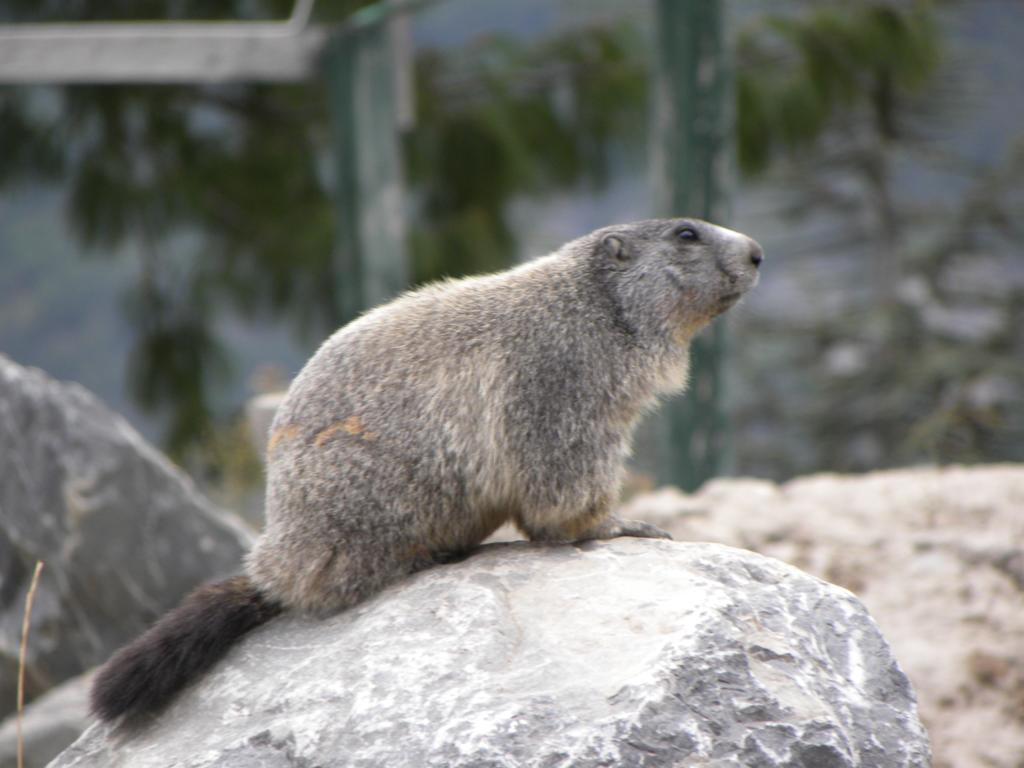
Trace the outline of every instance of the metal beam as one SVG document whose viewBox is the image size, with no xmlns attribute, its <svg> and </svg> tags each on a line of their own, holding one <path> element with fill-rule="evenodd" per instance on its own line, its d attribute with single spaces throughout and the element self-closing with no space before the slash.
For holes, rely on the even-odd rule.
<svg viewBox="0 0 1024 768">
<path fill-rule="evenodd" d="M 339 311 L 342 321 L 347 322 L 366 309 L 393 298 L 408 286 L 410 273 L 406 248 L 406 224 L 404 180 L 400 135 L 403 119 L 411 120 L 412 106 L 401 101 L 409 96 L 411 71 L 401 71 L 412 66 L 407 18 L 399 12 L 380 17 L 380 23 L 362 25 L 357 32 L 336 35 L 325 52 L 324 64 L 331 109 L 336 162 L 336 186 L 334 195 L 338 213 L 338 240 L 336 247 Z"/>
<path fill-rule="evenodd" d="M 80 83 L 218 83 L 238 81 L 290 82 L 305 79 L 315 71 L 316 60 L 331 33 L 327 27 L 308 27 L 289 21 L 281 22 L 231 22 L 23 24 L 0 25 L 0 84 Z"/>
<path fill-rule="evenodd" d="M 330 38 L 370 30 L 396 15 L 406 14 L 430 4 L 433 0 L 384 0 L 362 7 L 338 25 L 307 26 L 315 0 L 295 0 L 289 20 L 274 22 L 90 22 L 72 23 L 0 24 L 0 84 L 151 83 L 296 82 L 317 74 L 318 57 Z"/>
<path fill-rule="evenodd" d="M 724 0 L 655 0 L 657 43 L 655 59 L 653 155 L 652 159 L 657 205 L 662 216 L 695 216 L 722 222 L 727 203 L 726 169 L 728 160 L 730 72 L 724 32 Z M 664 405 L 655 419 L 648 420 L 643 427 L 658 482 L 674 484 L 690 491 L 729 468 L 730 459 L 730 435 L 723 407 L 723 357 L 727 334 L 719 320 L 691 343 L 690 391 Z"/>
</svg>

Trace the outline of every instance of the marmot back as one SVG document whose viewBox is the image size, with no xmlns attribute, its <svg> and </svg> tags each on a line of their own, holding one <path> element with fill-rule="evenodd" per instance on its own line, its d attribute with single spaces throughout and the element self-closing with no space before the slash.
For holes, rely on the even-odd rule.
<svg viewBox="0 0 1024 768">
<path fill-rule="evenodd" d="M 268 446 L 267 527 L 247 560 L 246 575 L 226 589 L 207 589 L 112 659 L 96 679 L 93 708 L 105 719 L 154 711 L 213 660 L 190 664 L 185 674 L 159 660 L 159 648 L 186 647 L 192 654 L 208 640 L 219 655 L 236 637 L 285 608 L 322 616 L 348 607 L 409 573 L 468 551 L 508 520 L 534 541 L 572 541 L 619 536 L 665 536 L 655 527 L 611 515 L 635 423 L 662 395 L 681 390 L 686 382 L 689 341 L 698 330 L 735 303 L 757 280 L 761 248 L 748 237 L 695 219 L 647 220 L 599 230 L 569 243 L 551 255 L 503 273 L 438 283 L 409 293 L 362 316 L 329 338 L 296 377 L 274 420 Z M 233 612 L 232 622 L 212 619 Z"/>
</svg>

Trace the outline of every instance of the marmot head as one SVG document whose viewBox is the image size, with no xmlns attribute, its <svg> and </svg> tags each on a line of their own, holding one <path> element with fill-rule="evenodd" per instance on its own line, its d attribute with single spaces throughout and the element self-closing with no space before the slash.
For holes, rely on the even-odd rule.
<svg viewBox="0 0 1024 768">
<path fill-rule="evenodd" d="M 762 248 L 756 241 L 742 234 L 698 219 L 681 218 L 649 220 L 604 228 L 591 234 L 589 256 L 628 321 L 634 328 L 667 333 L 679 341 L 687 341 L 695 332 L 736 303 L 759 280 L 759 269 L 764 257 Z"/>
</svg>

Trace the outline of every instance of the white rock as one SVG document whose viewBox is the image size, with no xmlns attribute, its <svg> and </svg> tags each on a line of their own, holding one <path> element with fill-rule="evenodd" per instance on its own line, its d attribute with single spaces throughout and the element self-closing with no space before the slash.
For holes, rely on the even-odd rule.
<svg viewBox="0 0 1024 768">
<path fill-rule="evenodd" d="M 774 560 L 730 548 L 635 539 L 576 546 L 492 545 L 460 563 L 423 572 L 352 610 L 322 622 L 284 616 L 243 641 L 214 671 L 185 693 L 158 718 L 132 734 L 112 734 L 106 726 L 94 726 L 52 764 L 52 768 L 315 766 L 406 766 L 427 767 L 538 766 L 928 766 L 930 754 L 908 682 L 864 607 L 850 594 Z"/>
</svg>

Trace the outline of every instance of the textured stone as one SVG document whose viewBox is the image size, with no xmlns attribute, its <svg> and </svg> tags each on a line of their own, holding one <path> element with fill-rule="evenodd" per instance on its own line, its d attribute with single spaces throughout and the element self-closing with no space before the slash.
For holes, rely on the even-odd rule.
<svg viewBox="0 0 1024 768">
<path fill-rule="evenodd" d="M 257 631 L 159 717 L 132 734 L 111 733 L 106 725 L 94 725 L 52 764 L 53 768 L 315 766 L 467 766 L 864 766 L 928 766 L 928 747 L 908 682 L 864 607 L 850 594 L 775 560 L 722 546 L 631 539 L 574 546 L 490 545 L 463 562 L 422 572 L 348 612 L 319 622 L 286 615 Z"/>
<path fill-rule="evenodd" d="M 746 548 L 787 562 L 857 593 L 878 623 L 919 695 L 921 719 L 931 735 L 935 768 L 1022 768 L 1024 759 L 1024 464 L 967 467 L 917 468 L 848 476 L 829 474 L 801 477 L 781 485 L 761 480 L 715 480 L 691 496 L 669 488 L 634 499 L 622 515 L 656 523 L 681 540 L 711 541 Z"/>
<path fill-rule="evenodd" d="M 14 710 L 18 651 L 25 598 L 36 559 L 44 560 L 45 566 L 33 609 L 26 675 L 28 699 L 98 663 L 170 607 L 198 582 L 235 570 L 251 536 L 237 519 L 214 510 L 188 479 L 121 419 L 80 386 L 56 382 L 38 370 L 23 368 L 0 355 L 0 717 Z"/>
</svg>

